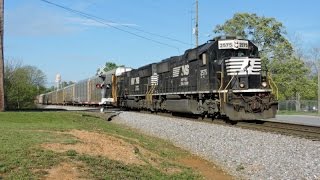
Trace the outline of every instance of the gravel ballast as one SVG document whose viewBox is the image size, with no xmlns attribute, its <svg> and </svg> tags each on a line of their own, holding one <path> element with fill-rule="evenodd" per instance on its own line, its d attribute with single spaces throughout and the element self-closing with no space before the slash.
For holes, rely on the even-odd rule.
<svg viewBox="0 0 320 180">
<path fill-rule="evenodd" d="M 166 117 L 149 114 L 145 114 L 133 112 L 122 112 L 113 122 L 127 125 L 134 128 L 138 129 L 147 134 L 169 140 L 178 146 L 188 150 L 193 153 L 213 162 L 220 166 L 229 173 L 237 178 L 252 179 L 320 179 L 320 142 L 316 142 L 304 139 L 275 134 L 256 131 L 227 126 L 206 123 L 186 120 L 179 118 Z"/>
</svg>

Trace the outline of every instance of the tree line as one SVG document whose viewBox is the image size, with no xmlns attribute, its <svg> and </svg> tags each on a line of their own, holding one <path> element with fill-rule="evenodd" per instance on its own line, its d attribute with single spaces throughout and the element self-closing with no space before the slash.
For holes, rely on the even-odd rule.
<svg viewBox="0 0 320 180">
<path fill-rule="evenodd" d="M 310 53 L 305 52 L 299 45 L 302 40 L 288 40 L 285 26 L 274 18 L 257 16 L 256 14 L 242 13 L 236 13 L 233 17 L 222 24 L 216 26 L 213 31 L 215 34 L 240 36 L 247 39 L 251 40 L 254 44 L 258 46 L 263 66 L 267 68 L 279 89 L 279 100 L 294 100 L 298 97 L 307 100 L 317 100 L 317 88 L 318 80 L 317 76 L 319 67 L 320 57 L 320 48 L 312 47 Z M 4 78 L 6 109 L 34 108 L 34 101 L 36 96 L 42 93 L 54 90 L 54 86 L 46 89 L 46 77 L 44 73 L 36 67 L 27 65 L 23 65 L 14 61 L 5 61 L 5 74 Z M 113 69 L 120 66 L 108 60 L 103 68 L 97 70 L 96 75 Z M 63 82 L 63 86 L 68 86 L 74 82 Z"/>
<path fill-rule="evenodd" d="M 46 81 L 46 76 L 41 70 L 34 66 L 26 65 L 22 65 L 22 63 L 17 61 L 11 60 L 6 60 L 4 70 L 4 80 L 5 98 L 6 110 L 16 109 L 20 109 L 35 108 L 35 102 L 36 96 L 46 91 L 48 89 L 45 87 Z"/>
</svg>

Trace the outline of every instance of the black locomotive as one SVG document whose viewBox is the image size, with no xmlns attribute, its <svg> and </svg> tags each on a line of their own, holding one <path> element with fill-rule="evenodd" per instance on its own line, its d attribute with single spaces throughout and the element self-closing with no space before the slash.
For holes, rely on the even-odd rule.
<svg viewBox="0 0 320 180">
<path fill-rule="evenodd" d="M 39 96 L 39 102 L 46 104 L 83 105 L 102 105 L 102 111 L 106 106 L 111 105 L 128 109 L 145 110 L 149 110 L 155 112 L 175 112 L 215 118 L 224 117 L 233 121 L 265 119 L 275 117 L 277 108 L 276 87 L 266 70 L 261 68 L 261 60 L 259 57 L 258 48 L 248 40 L 229 36 L 227 37 L 218 37 L 196 48 L 187 50 L 180 56 L 176 56 L 165 59 L 160 62 L 151 64 L 135 69 L 121 67 L 100 75 L 100 79 L 96 77 L 81 81 L 84 86 L 79 86 L 80 83 L 66 87 L 66 88 L 45 94 Z M 100 102 L 97 101 L 96 95 L 100 94 L 101 90 L 102 98 Z M 94 89 L 94 82 L 98 83 Z"/>
<path fill-rule="evenodd" d="M 225 117 L 234 121 L 263 119 L 275 117 L 278 102 L 272 92 L 273 86 L 272 81 L 268 76 L 267 70 L 262 70 L 259 56 L 258 49 L 253 43 L 248 40 L 230 36 L 228 37 L 218 37 L 196 48 L 187 50 L 183 55 L 171 57 L 160 62 L 151 64 L 123 73 L 114 80 L 111 96 L 113 97 L 115 105 L 131 109 L 147 109 L 154 112 L 163 111 L 196 114 L 194 115 L 213 117 Z"/>
</svg>

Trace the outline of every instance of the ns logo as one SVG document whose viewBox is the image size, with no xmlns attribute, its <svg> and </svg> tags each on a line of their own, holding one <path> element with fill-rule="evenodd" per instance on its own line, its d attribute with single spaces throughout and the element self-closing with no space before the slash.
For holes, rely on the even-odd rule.
<svg viewBox="0 0 320 180">
<path fill-rule="evenodd" d="M 173 68 L 173 77 L 184 76 L 190 75 L 189 74 L 189 65 L 187 64 L 188 65 L 184 65 Z"/>
</svg>

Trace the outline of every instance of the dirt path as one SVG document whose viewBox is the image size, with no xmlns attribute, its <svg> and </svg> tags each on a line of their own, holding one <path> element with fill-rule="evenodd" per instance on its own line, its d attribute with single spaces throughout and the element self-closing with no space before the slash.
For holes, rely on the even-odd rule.
<svg viewBox="0 0 320 180">
<path fill-rule="evenodd" d="M 77 141 L 76 143 L 67 144 L 61 143 L 52 143 L 42 144 L 40 147 L 58 152 L 66 152 L 74 151 L 80 154 L 86 154 L 96 156 L 103 156 L 113 160 L 119 161 L 128 164 L 145 165 L 149 164 L 163 172 L 168 173 L 176 173 L 182 171 L 178 168 L 173 168 L 161 169 L 160 163 L 165 161 L 164 159 L 152 152 L 138 145 L 134 145 L 127 142 L 120 138 L 94 132 L 75 130 L 67 132 L 53 132 L 55 133 L 71 135 L 75 137 Z M 213 164 L 196 156 L 190 156 L 178 160 L 178 163 L 182 165 L 193 169 L 207 179 L 217 179 L 222 180 L 233 179 L 216 166 Z M 47 170 L 48 173 L 44 179 L 79 179 L 87 176 L 84 172 L 86 168 L 81 162 L 71 162 L 67 161 L 55 166 L 51 169 Z"/>
</svg>

